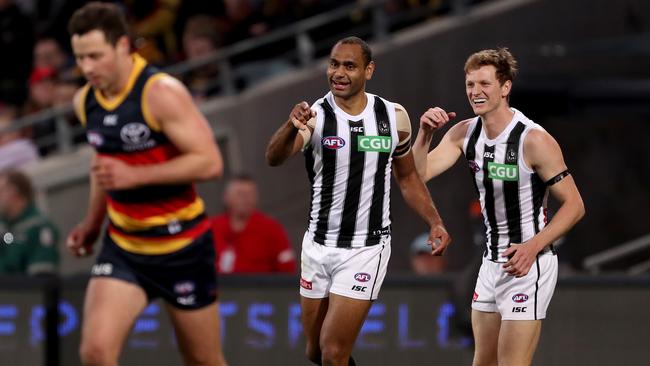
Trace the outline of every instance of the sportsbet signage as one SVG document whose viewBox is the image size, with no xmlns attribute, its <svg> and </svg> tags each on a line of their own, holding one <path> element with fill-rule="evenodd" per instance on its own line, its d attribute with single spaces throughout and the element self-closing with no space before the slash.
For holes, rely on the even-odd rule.
<svg viewBox="0 0 650 366">
<path fill-rule="evenodd" d="M 488 162 L 488 177 L 492 179 L 504 180 L 505 181 L 518 181 L 518 169 L 517 165 L 500 164 L 492 162 Z"/>
<path fill-rule="evenodd" d="M 392 141 L 390 136 L 358 136 L 358 151 L 381 152 L 390 152 L 392 147 Z"/>
</svg>

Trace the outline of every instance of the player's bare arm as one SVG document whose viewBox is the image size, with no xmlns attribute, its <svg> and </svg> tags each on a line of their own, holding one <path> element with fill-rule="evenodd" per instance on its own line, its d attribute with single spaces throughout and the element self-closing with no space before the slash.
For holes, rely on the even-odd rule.
<svg viewBox="0 0 650 366">
<path fill-rule="evenodd" d="M 524 155 L 527 165 L 532 168 L 549 187 L 550 194 L 560 203 L 560 207 L 549 224 L 539 233 L 524 244 L 512 246 L 503 253 L 504 257 L 513 256 L 504 266 L 509 273 L 516 276 L 523 276 L 528 273 L 538 253 L 570 230 L 583 216 L 585 211 L 583 201 L 572 177 L 568 172 L 560 147 L 554 138 L 544 130 L 532 130 L 526 137 L 524 141 Z"/>
<path fill-rule="evenodd" d="M 223 171 L 223 163 L 221 154 L 214 140 L 212 131 L 207 121 L 195 105 L 189 93 L 180 81 L 170 76 L 165 75 L 152 81 L 143 100 L 143 109 L 150 111 L 153 120 L 179 151 L 180 155 L 164 163 L 141 166 L 129 165 L 120 160 L 100 156 L 93 169 L 101 186 L 106 189 L 124 189 L 147 185 L 162 184 L 175 184 L 206 180 L 220 176 Z"/>
<path fill-rule="evenodd" d="M 428 190 L 418 175 L 415 168 L 412 152 L 409 152 L 403 156 L 393 159 L 393 166 L 394 176 L 398 184 L 402 195 L 407 203 L 430 227 L 429 240 L 429 244 L 432 245 L 432 255 L 442 255 L 451 241 L 451 238 L 447 232 L 443 222 L 432 200 Z"/>
<path fill-rule="evenodd" d="M 447 170 L 458 160 L 462 153 L 462 143 L 470 120 L 463 121 L 451 127 L 443 137 L 439 144 L 432 151 L 428 151 L 435 131 L 455 117 L 455 112 L 447 112 L 440 108 L 436 107 L 428 110 L 420 117 L 420 128 L 416 139 L 413 145 L 413 150 L 416 167 L 419 175 L 425 182 Z"/>
<path fill-rule="evenodd" d="M 311 136 L 315 122 L 316 112 L 310 109 L 309 104 L 304 101 L 295 105 L 290 112 L 289 118 L 273 135 L 266 149 L 266 157 L 267 163 L 271 166 L 277 166 L 281 164 L 290 157 L 298 153 L 305 145 Z"/>
<path fill-rule="evenodd" d="M 399 141 L 398 145 L 393 156 L 393 171 L 403 196 L 408 205 L 422 217 L 425 222 L 430 226 L 429 243 L 432 247 L 432 255 L 442 255 L 451 240 L 447 232 L 436 208 L 432 200 L 429 192 L 417 173 L 413 156 L 410 146 L 411 130 L 410 120 L 406 109 L 399 104 L 395 104 L 395 108 Z"/>
<path fill-rule="evenodd" d="M 75 256 L 84 256 L 92 253 L 92 245 L 99 236 L 104 219 L 106 215 L 106 195 L 104 190 L 98 183 L 97 179 L 91 174 L 90 177 L 90 190 L 88 207 L 85 218 L 70 231 L 66 240 L 66 246 L 69 252 Z M 84 121 L 81 94 L 87 91 L 82 89 L 75 94 L 73 102 L 78 119 Z M 91 166 L 95 164 L 96 158 L 96 154 L 93 150 L 91 161 Z"/>
</svg>

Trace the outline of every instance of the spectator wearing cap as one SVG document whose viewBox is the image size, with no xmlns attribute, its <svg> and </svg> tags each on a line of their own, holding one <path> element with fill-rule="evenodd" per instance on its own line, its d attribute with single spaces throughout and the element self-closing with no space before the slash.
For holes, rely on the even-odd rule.
<svg viewBox="0 0 650 366">
<path fill-rule="evenodd" d="M 35 42 L 33 54 L 34 59 L 33 64 L 33 70 L 53 69 L 56 73 L 59 79 L 67 81 L 74 81 L 80 78 L 81 76 L 76 67 L 73 57 L 64 50 L 56 39 L 52 37 L 42 37 Z"/>
<path fill-rule="evenodd" d="M 29 98 L 23 112 L 26 114 L 34 113 L 52 106 L 53 102 L 56 78 L 57 78 L 57 73 L 54 68 L 47 66 L 33 68 L 29 78 Z"/>
<path fill-rule="evenodd" d="M 410 262 L 412 271 L 419 275 L 424 275 L 437 274 L 443 272 L 445 265 L 445 257 L 439 256 L 431 256 L 432 248 L 428 241 L 429 239 L 429 233 L 425 232 L 413 239 L 410 246 Z"/>
<path fill-rule="evenodd" d="M 25 175 L 17 171 L 10 171 L 0 174 L 0 274 L 27 274 L 32 275 L 51 274 L 57 271 L 59 260 L 57 247 L 59 235 L 57 229 L 52 223 L 35 205 L 33 188 L 29 178 Z"/>
</svg>

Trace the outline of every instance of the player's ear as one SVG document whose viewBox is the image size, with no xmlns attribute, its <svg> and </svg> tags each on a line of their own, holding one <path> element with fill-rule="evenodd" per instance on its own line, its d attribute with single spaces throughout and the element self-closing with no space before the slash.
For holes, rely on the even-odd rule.
<svg viewBox="0 0 650 366">
<path fill-rule="evenodd" d="M 502 92 L 501 93 L 503 98 L 507 98 L 510 93 L 512 85 L 512 81 L 507 79 L 501 87 Z"/>
<path fill-rule="evenodd" d="M 365 76 L 366 80 L 370 80 L 371 79 L 374 72 L 375 66 L 375 65 L 374 61 L 370 61 L 368 65 L 366 66 L 365 71 Z"/>
<path fill-rule="evenodd" d="M 130 54 L 130 42 L 129 37 L 125 35 L 126 36 L 122 36 L 117 40 L 116 44 L 116 48 L 117 48 L 119 52 L 127 54 L 127 55 Z"/>
</svg>

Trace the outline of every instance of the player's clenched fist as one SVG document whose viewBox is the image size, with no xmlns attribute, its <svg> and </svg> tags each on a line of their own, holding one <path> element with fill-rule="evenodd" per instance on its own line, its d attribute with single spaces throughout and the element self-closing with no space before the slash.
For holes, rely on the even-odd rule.
<svg viewBox="0 0 650 366">
<path fill-rule="evenodd" d="M 312 110 L 307 102 L 303 101 L 303 102 L 296 104 L 292 110 L 290 114 L 290 119 L 294 126 L 298 129 L 302 130 L 307 127 L 307 122 L 312 118 L 316 117 L 316 112 Z"/>
<path fill-rule="evenodd" d="M 430 108 L 421 116 L 420 121 L 420 129 L 427 129 L 431 131 L 434 131 L 443 126 L 451 119 L 456 117 L 456 112 L 447 112 L 438 106 L 434 108 Z"/>
</svg>

